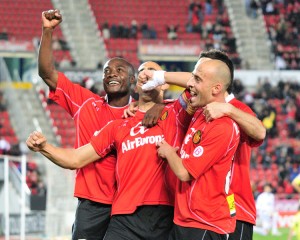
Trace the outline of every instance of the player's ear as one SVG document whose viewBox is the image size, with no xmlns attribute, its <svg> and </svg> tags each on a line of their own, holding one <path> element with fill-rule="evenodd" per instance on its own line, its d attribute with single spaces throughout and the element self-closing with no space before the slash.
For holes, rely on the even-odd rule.
<svg viewBox="0 0 300 240">
<path fill-rule="evenodd" d="M 212 87 L 212 94 L 215 95 L 219 94 L 219 93 L 222 89 L 222 85 L 219 83 L 218 83 Z"/>
<path fill-rule="evenodd" d="M 165 84 L 161 86 L 161 89 L 164 91 L 168 89 L 170 85 L 169 84 Z"/>
<path fill-rule="evenodd" d="M 136 78 L 133 74 L 130 78 L 130 82 L 131 84 L 135 84 L 136 82 Z"/>
</svg>

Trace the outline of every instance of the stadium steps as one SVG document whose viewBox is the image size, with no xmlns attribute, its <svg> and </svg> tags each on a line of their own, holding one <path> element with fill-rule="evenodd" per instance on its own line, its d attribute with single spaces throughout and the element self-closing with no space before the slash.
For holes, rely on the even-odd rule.
<svg viewBox="0 0 300 240">
<path fill-rule="evenodd" d="M 261 12 L 258 10 L 258 15 L 256 19 L 253 19 L 247 16 L 244 2 L 237 0 L 226 0 L 225 2 L 227 6 L 232 27 L 233 32 L 237 39 L 238 51 L 244 62 L 244 66 L 247 62 L 248 67 L 251 69 L 266 70 L 270 70 L 274 69 L 274 65 L 271 52 L 270 44 L 268 44 L 268 37 L 267 35 L 263 17 Z"/>
<path fill-rule="evenodd" d="M 20 142 L 25 142 L 29 134 L 33 131 L 38 130 L 43 132 L 47 137 L 50 141 L 56 143 L 56 138 L 51 127 L 48 117 L 44 111 L 40 100 L 36 91 L 31 83 L 12 83 L 12 87 L 5 88 L 5 94 L 7 97 L 8 109 L 11 119 L 11 123 Z"/>
<path fill-rule="evenodd" d="M 63 17 L 63 23 L 60 25 L 65 37 L 67 41 L 70 45 L 72 55 L 76 62 L 78 68 L 87 69 L 96 69 L 99 62 L 104 62 L 106 58 L 106 55 L 103 41 L 100 35 L 96 21 L 92 11 L 91 10 L 87 0 L 65 1 L 53 0 L 53 4 L 55 8 L 60 9 Z"/>
</svg>

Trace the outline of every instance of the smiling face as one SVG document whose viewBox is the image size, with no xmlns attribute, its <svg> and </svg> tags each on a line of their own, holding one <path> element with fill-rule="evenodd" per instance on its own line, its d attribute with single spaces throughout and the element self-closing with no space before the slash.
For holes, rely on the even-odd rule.
<svg viewBox="0 0 300 240">
<path fill-rule="evenodd" d="M 103 86 L 105 91 L 108 95 L 112 95 L 116 94 L 120 95 L 125 95 L 130 93 L 130 88 L 131 84 L 133 84 L 135 79 L 134 76 L 134 70 L 130 64 L 123 59 L 119 58 L 114 58 L 106 62 L 103 68 Z"/>
<path fill-rule="evenodd" d="M 208 58 L 202 58 L 198 60 L 192 73 L 193 77 L 188 81 L 187 85 L 189 89 L 192 96 L 190 100 L 192 107 L 203 107 L 209 103 L 215 101 L 224 101 L 224 94 L 226 90 L 228 82 L 230 78 L 230 74 L 228 69 L 226 65 L 221 61 Z"/>
</svg>

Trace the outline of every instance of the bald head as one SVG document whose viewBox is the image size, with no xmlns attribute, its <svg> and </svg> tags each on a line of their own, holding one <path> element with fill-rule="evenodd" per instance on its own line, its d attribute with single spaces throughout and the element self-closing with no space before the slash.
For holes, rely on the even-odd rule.
<svg viewBox="0 0 300 240">
<path fill-rule="evenodd" d="M 148 62 L 144 62 L 143 65 L 142 63 L 138 69 L 138 73 L 139 73 L 144 70 L 162 70 L 161 66 L 155 62 L 149 61 Z"/>
<path fill-rule="evenodd" d="M 205 68 L 206 73 L 210 75 L 210 78 L 214 84 L 218 83 L 222 83 L 223 87 L 222 92 L 225 92 L 228 88 L 231 82 L 231 75 L 229 69 L 225 63 L 219 60 L 207 58 L 201 58 L 199 61 L 199 63 L 204 64 L 202 65 L 206 67 Z"/>
<path fill-rule="evenodd" d="M 204 58 L 208 58 L 213 60 L 217 60 L 225 64 L 224 66 L 226 66 L 229 74 L 229 81 L 227 85 L 227 92 L 230 93 L 232 92 L 234 75 L 234 67 L 232 62 L 226 53 L 222 51 L 216 49 L 212 49 L 210 50 L 201 52 L 200 57 L 199 55 L 199 60 L 201 60 Z M 224 78 L 225 76 L 227 80 L 228 74 L 226 74 L 226 71 L 222 71 L 220 68 L 220 71 L 224 73 Z M 223 70 L 225 70 L 224 68 Z"/>
</svg>

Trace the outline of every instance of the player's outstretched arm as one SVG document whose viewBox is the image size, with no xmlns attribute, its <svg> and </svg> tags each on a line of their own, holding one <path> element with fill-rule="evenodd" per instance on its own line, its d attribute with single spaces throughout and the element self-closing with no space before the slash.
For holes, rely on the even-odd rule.
<svg viewBox="0 0 300 240">
<path fill-rule="evenodd" d="M 57 85 L 58 73 L 55 68 L 53 56 L 52 41 L 52 37 L 54 29 L 62 22 L 62 17 L 59 10 L 50 10 L 42 12 L 42 33 L 39 51 L 38 58 L 38 65 L 39 75 L 49 87 L 50 89 L 55 90 Z"/>
<path fill-rule="evenodd" d="M 65 148 L 60 148 L 48 143 L 46 137 L 41 133 L 36 131 L 31 133 L 25 142 L 30 150 L 35 152 L 39 152 L 54 163 L 59 166 L 63 168 L 70 169 L 77 169 L 81 168 L 90 163 L 99 159 L 99 156 L 94 149 L 90 143 L 81 147 L 77 149 Z"/>
<path fill-rule="evenodd" d="M 243 111 L 243 110 L 237 108 L 232 105 L 233 104 L 227 103 L 214 102 L 207 104 L 204 108 L 204 112 L 203 112 L 206 118 L 206 121 L 211 121 L 211 120 L 219 118 L 223 116 L 227 116 L 233 119 L 248 136 L 257 141 L 261 141 L 265 138 L 266 134 L 266 130 L 265 128 L 259 119 L 252 115 Z"/>
<path fill-rule="evenodd" d="M 163 85 L 167 83 L 168 84 L 175 85 L 186 88 L 188 80 L 193 76 L 190 72 L 168 72 L 162 71 L 144 70 L 141 77 L 145 76 L 144 77 L 152 80 L 150 81 L 149 81 L 141 87 L 144 91 L 151 90 L 158 86 Z"/>
</svg>

